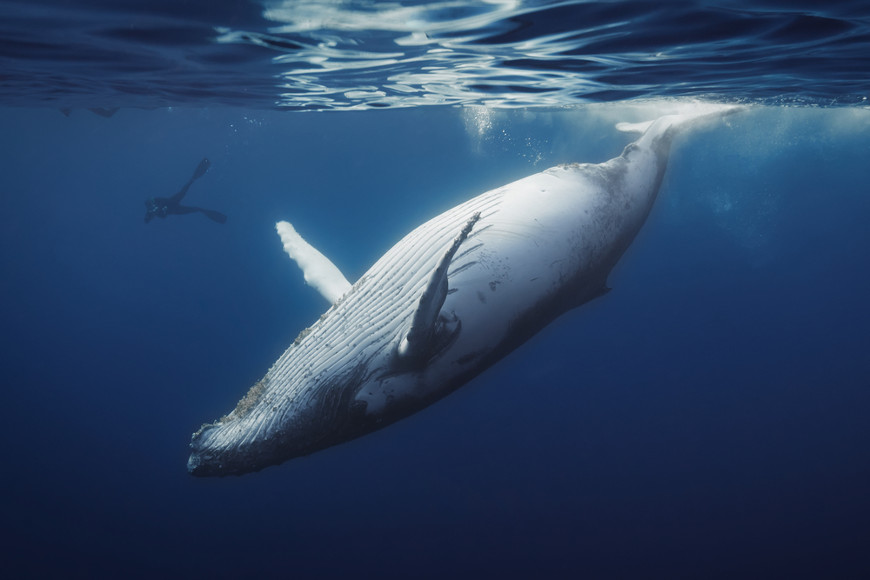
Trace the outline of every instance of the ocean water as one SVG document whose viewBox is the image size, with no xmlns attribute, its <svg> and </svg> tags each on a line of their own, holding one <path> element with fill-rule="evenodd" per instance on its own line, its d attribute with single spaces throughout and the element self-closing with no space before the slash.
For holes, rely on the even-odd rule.
<svg viewBox="0 0 870 580">
<path fill-rule="evenodd" d="M 870 338 L 870 196 L 870 81 L 870 29 L 866 2 L 752 2 L 106 2 L 0 2 L 0 378 L 4 391 L 2 504 L 5 578 L 870 578 Z M 273 224 L 285 218 L 354 280 L 406 233 L 439 212 L 486 190 L 565 162 L 601 162 L 618 155 L 632 137 L 614 130 L 615 122 L 651 119 L 688 98 L 744 104 L 747 110 L 678 140 L 653 214 L 609 279 L 610 294 L 568 313 L 464 388 L 417 414 L 366 437 L 242 477 L 195 479 L 185 469 L 191 432 L 227 412 L 326 305 L 283 252 Z M 177 192 L 204 156 L 212 168 L 191 186 L 185 202 L 226 213 L 225 225 L 191 214 L 143 223 L 145 199 Z"/>
</svg>

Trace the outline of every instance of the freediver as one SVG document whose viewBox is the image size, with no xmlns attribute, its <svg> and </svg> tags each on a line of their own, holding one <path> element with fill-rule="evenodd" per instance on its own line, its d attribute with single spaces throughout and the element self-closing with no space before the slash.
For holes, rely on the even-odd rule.
<svg viewBox="0 0 870 580">
<path fill-rule="evenodd" d="M 151 198 L 145 201 L 146 211 L 144 220 L 147 224 L 154 216 L 164 218 L 171 214 L 180 215 L 197 212 L 201 212 L 207 217 L 214 221 L 222 224 L 226 222 L 227 216 L 217 211 L 191 206 L 183 206 L 179 204 L 192 184 L 206 173 L 210 166 L 210 161 L 205 157 L 197 167 L 189 181 L 183 186 L 179 192 L 168 198 L 162 197 Z"/>
</svg>

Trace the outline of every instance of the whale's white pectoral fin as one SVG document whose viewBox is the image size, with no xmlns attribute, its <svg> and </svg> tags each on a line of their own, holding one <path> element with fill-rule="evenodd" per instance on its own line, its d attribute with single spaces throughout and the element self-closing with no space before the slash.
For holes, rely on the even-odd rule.
<svg viewBox="0 0 870 580">
<path fill-rule="evenodd" d="M 276 224 L 276 229 L 281 239 L 284 251 L 294 260 L 303 272 L 306 283 L 313 287 L 332 304 L 336 303 L 352 286 L 335 265 L 319 251 L 305 241 L 296 231 L 291 224 L 285 221 L 281 221 Z"/>
<path fill-rule="evenodd" d="M 398 346 L 398 354 L 401 360 L 412 363 L 425 360 L 432 352 L 440 341 L 437 335 L 440 311 L 445 301 L 448 291 L 448 281 L 447 274 L 448 268 L 459 247 L 468 236 L 476 223 L 481 218 L 478 211 L 467 221 L 439 262 L 432 274 L 421 296 L 410 327 Z"/>
</svg>

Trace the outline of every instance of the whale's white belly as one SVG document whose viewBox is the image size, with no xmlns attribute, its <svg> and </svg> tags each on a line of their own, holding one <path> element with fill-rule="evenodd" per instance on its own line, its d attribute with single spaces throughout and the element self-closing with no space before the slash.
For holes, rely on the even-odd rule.
<svg viewBox="0 0 870 580">
<path fill-rule="evenodd" d="M 366 403 L 368 413 L 380 413 L 391 402 L 401 402 L 404 397 L 427 399 L 443 389 L 456 377 L 477 371 L 474 367 L 508 340 L 522 315 L 535 316 L 534 309 L 560 292 L 568 281 L 580 277 L 589 280 L 589 288 L 579 288 L 576 305 L 600 294 L 615 257 L 611 256 L 614 238 L 625 234 L 625 222 L 638 212 L 636 196 L 615 194 L 605 187 L 607 182 L 598 178 L 599 166 L 576 165 L 556 167 L 484 194 L 441 215 L 414 231 L 384 257 L 384 269 L 389 270 L 407 254 L 422 255 L 429 248 L 443 249 L 449 245 L 451 237 L 474 212 L 481 212 L 481 217 L 453 260 L 448 271 L 449 291 L 441 311 L 461 323 L 461 331 L 448 350 L 413 376 L 390 376 L 361 390 L 355 399 Z M 612 203 L 624 204 L 624 213 L 617 223 L 604 218 Z M 441 252 L 437 250 L 427 257 L 434 264 Z M 407 329 L 400 324 L 397 336 Z M 421 290 L 425 279 L 417 280 Z M 371 272 L 380 272 L 376 265 Z"/>
<path fill-rule="evenodd" d="M 277 224 L 286 251 L 302 267 L 307 279 L 334 304 L 316 323 L 302 333 L 230 414 L 194 433 L 188 467 L 194 475 L 243 474 L 361 436 L 415 412 L 460 387 L 535 334 L 557 316 L 604 293 L 608 274 L 641 228 L 660 188 L 675 128 L 704 117 L 706 113 L 665 117 L 644 125 L 645 133 L 619 156 L 605 163 L 561 165 L 485 193 L 430 219 L 399 241 L 352 286 L 325 257 L 307 244 L 288 223 Z"/>
</svg>

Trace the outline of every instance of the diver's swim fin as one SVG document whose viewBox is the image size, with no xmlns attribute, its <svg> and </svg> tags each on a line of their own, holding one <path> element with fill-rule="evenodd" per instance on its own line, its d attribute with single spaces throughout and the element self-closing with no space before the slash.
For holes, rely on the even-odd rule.
<svg viewBox="0 0 870 580">
<path fill-rule="evenodd" d="M 206 158 L 204 158 L 197 167 L 191 179 L 191 181 L 195 180 L 203 176 L 207 172 L 210 167 L 210 161 Z"/>
<path fill-rule="evenodd" d="M 227 216 L 217 211 L 213 210 L 203 209 L 199 209 L 202 213 L 212 220 L 218 223 L 223 224 L 227 221 Z"/>
</svg>

